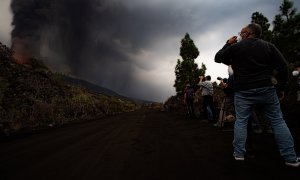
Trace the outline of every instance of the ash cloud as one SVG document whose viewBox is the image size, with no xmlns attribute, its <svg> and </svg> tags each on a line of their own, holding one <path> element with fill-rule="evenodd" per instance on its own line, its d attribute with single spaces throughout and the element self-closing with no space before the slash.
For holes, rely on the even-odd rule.
<svg viewBox="0 0 300 180">
<path fill-rule="evenodd" d="M 22 43 L 23 50 L 31 56 L 39 58 L 43 60 L 55 71 L 61 72 L 73 75 L 112 89 L 122 94 L 130 96 L 147 99 L 156 100 L 157 94 L 160 94 L 159 89 L 149 91 L 149 85 L 136 77 L 141 70 L 147 71 L 151 70 L 151 62 L 144 59 L 142 55 L 152 42 L 165 36 L 165 32 L 172 34 L 172 26 L 178 19 L 171 17 L 173 12 L 166 12 L 164 8 L 154 9 L 129 6 L 120 1 L 98 0 L 12 0 L 11 7 L 13 15 L 13 30 L 11 34 L 13 44 Z"/>
<path fill-rule="evenodd" d="M 73 0 L 65 0 L 61 1 L 57 0 L 13 0 L 11 4 L 11 8 L 14 16 L 12 24 L 14 28 L 11 34 L 13 43 L 19 39 L 26 41 L 25 47 L 29 53 L 33 56 L 41 58 L 45 58 L 52 62 L 48 63 L 57 65 L 64 64 L 70 67 L 75 74 L 79 73 L 78 67 L 80 67 L 82 62 L 81 59 L 82 47 L 88 40 L 88 28 L 85 24 L 90 22 L 90 17 L 91 1 Z"/>
</svg>

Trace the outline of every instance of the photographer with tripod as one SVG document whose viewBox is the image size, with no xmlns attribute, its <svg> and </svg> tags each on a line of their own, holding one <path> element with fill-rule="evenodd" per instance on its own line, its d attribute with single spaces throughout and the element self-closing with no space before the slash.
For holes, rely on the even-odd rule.
<svg viewBox="0 0 300 180">
<path fill-rule="evenodd" d="M 224 122 L 233 122 L 235 119 L 234 102 L 233 104 L 234 91 L 233 76 L 233 72 L 231 67 L 229 64 L 228 68 L 228 72 L 229 76 L 227 80 L 227 78 L 223 78 L 219 77 L 216 79 L 221 81 L 219 85 L 223 91 L 225 95 L 225 96 L 222 102 L 220 111 L 219 116 L 218 122 L 213 125 L 217 127 L 222 127 L 224 126 Z"/>
</svg>

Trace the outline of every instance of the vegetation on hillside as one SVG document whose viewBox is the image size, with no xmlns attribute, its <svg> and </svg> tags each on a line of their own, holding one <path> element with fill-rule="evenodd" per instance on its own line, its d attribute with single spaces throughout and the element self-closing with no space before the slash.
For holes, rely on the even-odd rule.
<svg viewBox="0 0 300 180">
<path fill-rule="evenodd" d="M 138 108 L 139 105 L 132 101 L 118 97 L 103 95 L 105 94 L 92 93 L 81 87 L 65 83 L 63 75 L 51 72 L 42 62 L 36 59 L 30 59 L 29 63 L 22 65 L 16 63 L 12 56 L 13 51 L 0 43 L 0 132 L 13 132 L 22 129 L 39 129 L 51 126 L 59 126 L 73 121 L 93 119 L 110 115 L 114 115 L 120 113 L 132 111 Z"/>
</svg>

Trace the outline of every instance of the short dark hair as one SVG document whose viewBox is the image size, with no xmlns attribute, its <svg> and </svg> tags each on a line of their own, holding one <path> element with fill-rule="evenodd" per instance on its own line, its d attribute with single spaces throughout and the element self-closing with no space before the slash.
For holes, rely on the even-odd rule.
<svg viewBox="0 0 300 180">
<path fill-rule="evenodd" d="M 209 75 L 205 77 L 207 81 L 208 79 L 210 81 L 211 80 L 211 76 Z"/>
<path fill-rule="evenodd" d="M 253 35 L 256 35 L 254 36 L 258 38 L 261 37 L 262 31 L 262 29 L 260 25 L 255 23 L 252 23 L 247 26 L 247 27 L 251 32 Z"/>
</svg>

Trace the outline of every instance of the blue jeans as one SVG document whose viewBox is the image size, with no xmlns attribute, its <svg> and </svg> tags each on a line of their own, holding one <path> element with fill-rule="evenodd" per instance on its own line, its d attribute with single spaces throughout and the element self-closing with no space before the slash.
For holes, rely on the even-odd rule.
<svg viewBox="0 0 300 180">
<path fill-rule="evenodd" d="M 233 139 L 234 153 L 240 157 L 244 157 L 246 151 L 245 144 L 247 137 L 247 126 L 248 120 L 252 113 L 255 104 L 259 104 L 265 117 L 270 121 L 275 138 L 281 155 L 285 161 L 293 161 L 297 159 L 297 157 L 294 148 L 294 143 L 293 138 L 283 118 L 278 98 L 274 87 L 262 87 L 264 88 L 259 88 L 241 91 L 236 92 L 234 100 L 236 113 L 236 119 L 234 127 L 234 141 Z"/>
<path fill-rule="evenodd" d="M 203 96 L 202 97 L 202 109 L 204 114 L 204 118 L 207 120 L 210 120 L 209 118 L 210 113 L 209 115 L 210 111 L 211 112 L 212 118 L 211 120 L 213 121 L 215 121 L 216 117 L 215 110 L 213 104 L 213 96 L 209 95 L 205 95 Z M 207 109 L 209 108 L 210 110 Z"/>
</svg>

